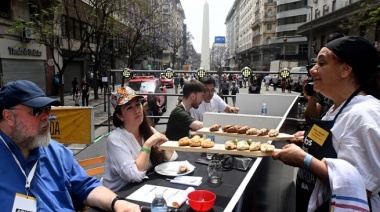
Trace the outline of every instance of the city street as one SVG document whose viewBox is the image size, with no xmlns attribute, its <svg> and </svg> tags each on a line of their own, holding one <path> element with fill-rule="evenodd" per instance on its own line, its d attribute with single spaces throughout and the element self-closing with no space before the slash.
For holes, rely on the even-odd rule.
<svg viewBox="0 0 380 212">
<path fill-rule="evenodd" d="M 106 107 L 104 107 L 105 100 L 103 94 L 99 94 L 99 99 L 95 100 L 93 95 L 93 91 L 91 91 L 89 102 L 89 106 L 93 107 L 95 119 L 94 118 L 95 140 L 94 142 L 103 139 L 104 134 L 105 136 L 108 132 L 108 124 L 107 120 L 108 114 L 108 104 L 106 101 Z M 176 105 L 178 97 L 176 96 L 168 96 L 167 99 L 168 102 L 167 107 L 167 111 L 163 114 L 155 128 L 158 132 L 162 132 L 166 131 L 166 124 L 171 111 L 173 110 Z M 288 93 L 281 93 L 281 88 L 277 88 L 277 90 L 273 92 L 273 86 L 270 87 L 269 91 L 265 91 L 265 85 L 266 84 L 262 83 L 261 94 L 270 94 L 293 95 L 297 95 L 301 94 L 296 92 Z M 73 144 L 69 146 L 75 153 L 87 146 L 86 145 L 80 144 Z M 65 97 L 65 106 L 74 106 L 74 101 L 68 93 Z M 248 93 L 248 88 L 239 88 L 239 93 Z M 174 94 L 174 88 L 167 88 L 168 94 Z M 112 105 L 110 108 L 111 112 L 112 117 L 113 111 Z M 232 100 L 229 100 L 230 105 L 232 102 Z M 255 93 L 251 95 L 256 95 Z M 112 131 L 112 125 L 111 128 Z"/>
</svg>

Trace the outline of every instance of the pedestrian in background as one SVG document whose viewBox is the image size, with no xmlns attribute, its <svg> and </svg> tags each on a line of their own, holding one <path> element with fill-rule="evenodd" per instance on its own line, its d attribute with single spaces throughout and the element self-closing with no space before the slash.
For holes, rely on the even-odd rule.
<svg viewBox="0 0 380 212">
<path fill-rule="evenodd" d="M 278 84 L 278 79 L 277 75 L 275 75 L 272 77 L 273 89 L 275 91 L 276 91 Z"/>
<path fill-rule="evenodd" d="M 79 104 L 79 100 L 80 98 L 78 94 L 76 94 L 75 97 L 74 101 L 75 105 L 75 106 L 79 107 L 80 105 Z"/>
<path fill-rule="evenodd" d="M 78 95 L 78 82 L 76 77 L 75 76 L 72 82 L 72 90 L 73 100 L 75 100 L 75 96 Z"/>
<path fill-rule="evenodd" d="M 223 79 L 221 86 L 222 95 L 222 99 L 226 102 L 227 105 L 228 103 L 228 97 L 225 95 L 229 95 L 229 84 L 226 79 Z"/>
<path fill-rule="evenodd" d="M 286 86 L 288 93 L 291 93 L 293 80 L 289 77 L 286 79 Z"/>
<path fill-rule="evenodd" d="M 236 101 L 236 94 L 239 93 L 239 87 L 237 86 L 235 80 L 234 82 L 233 80 L 232 85 L 230 89 L 231 95 L 233 95 L 235 96 L 232 96 L 233 106 L 234 107 L 235 107 Z"/>
<path fill-rule="evenodd" d="M 89 100 L 90 88 L 89 84 L 84 80 L 86 79 L 83 79 L 81 84 L 82 94 L 81 92 L 82 100 L 82 106 L 88 106 L 89 104 Z"/>
<path fill-rule="evenodd" d="M 285 93 L 286 87 L 286 79 L 285 78 L 281 78 L 281 87 L 282 93 Z"/>
<path fill-rule="evenodd" d="M 270 75 L 266 75 L 264 78 L 265 85 L 266 89 L 266 91 L 269 91 L 269 88 L 271 79 Z"/>
<path fill-rule="evenodd" d="M 185 81 L 184 76 L 182 73 L 180 76 L 180 88 L 182 89 L 184 85 Z"/>
<path fill-rule="evenodd" d="M 257 84 L 257 80 L 252 80 L 249 87 L 248 88 L 248 93 L 251 94 L 260 94 L 260 89 L 258 85 Z"/>
<path fill-rule="evenodd" d="M 180 78 L 177 73 L 174 78 L 174 82 L 175 94 L 178 94 L 178 90 L 180 83 Z"/>
</svg>

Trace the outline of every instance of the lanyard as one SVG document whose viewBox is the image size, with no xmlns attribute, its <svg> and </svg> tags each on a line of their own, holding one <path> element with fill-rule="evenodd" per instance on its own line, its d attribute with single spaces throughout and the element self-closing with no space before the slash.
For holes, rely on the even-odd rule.
<svg viewBox="0 0 380 212">
<path fill-rule="evenodd" d="M 3 142 L 7 147 L 11 153 L 19 167 L 21 171 L 24 175 L 26 177 L 26 181 L 25 188 L 27 197 L 30 189 L 30 185 L 35 173 L 36 168 L 38 163 L 38 159 L 36 162 L 33 166 L 28 176 L 26 176 L 26 174 L 21 165 L 19 161 L 12 151 L 11 150 L 8 145 L 2 137 L 1 135 L 0 137 Z"/>
</svg>

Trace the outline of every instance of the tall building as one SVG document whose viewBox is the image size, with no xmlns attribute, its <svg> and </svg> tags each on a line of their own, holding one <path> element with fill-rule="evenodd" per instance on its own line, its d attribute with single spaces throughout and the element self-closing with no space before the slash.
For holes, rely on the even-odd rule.
<svg viewBox="0 0 380 212">
<path fill-rule="evenodd" d="M 206 70 L 210 70 L 210 57 L 209 36 L 210 36 L 209 31 L 209 6 L 207 0 L 204 5 L 203 18 L 202 37 L 201 56 L 201 67 L 202 67 Z"/>
</svg>

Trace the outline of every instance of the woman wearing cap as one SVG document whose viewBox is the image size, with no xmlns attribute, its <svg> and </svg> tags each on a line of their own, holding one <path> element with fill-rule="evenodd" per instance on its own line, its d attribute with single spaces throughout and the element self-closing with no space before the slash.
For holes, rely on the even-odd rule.
<svg viewBox="0 0 380 212">
<path fill-rule="evenodd" d="M 334 206 L 336 211 L 343 211 L 351 209 L 363 211 L 380 211 L 380 198 L 378 194 L 380 189 L 380 67 L 379 53 L 365 38 L 355 37 L 342 37 L 328 43 L 325 47 L 321 49 L 317 57 L 317 64 L 309 71 L 315 80 L 314 89 L 334 101 L 334 104 L 321 120 L 311 120 L 311 124 L 307 132 L 303 144 L 302 149 L 295 144 L 284 145 L 283 150 L 274 153 L 273 158 L 278 159 L 286 164 L 300 168 L 297 175 L 296 191 L 297 197 L 297 211 L 329 211 L 330 206 Z M 330 192 L 323 198 L 324 190 L 319 188 L 328 188 Z M 346 182 L 338 188 L 337 183 Z"/>
<path fill-rule="evenodd" d="M 150 126 L 149 120 L 146 116 L 146 112 L 143 108 L 141 101 L 144 97 L 137 94 L 129 87 L 122 87 L 112 94 L 111 99 L 112 104 L 115 108 L 113 119 L 113 123 L 117 128 L 112 131 L 108 138 L 107 145 L 107 149 L 105 167 L 105 172 L 103 180 L 104 185 L 114 191 L 118 191 L 126 185 L 130 183 L 139 182 L 146 178 L 146 173 L 149 169 L 166 160 L 175 160 L 178 156 L 176 152 L 172 151 L 161 151 L 159 148 L 160 145 L 168 140 L 165 135 L 158 133 L 155 129 Z"/>
</svg>

